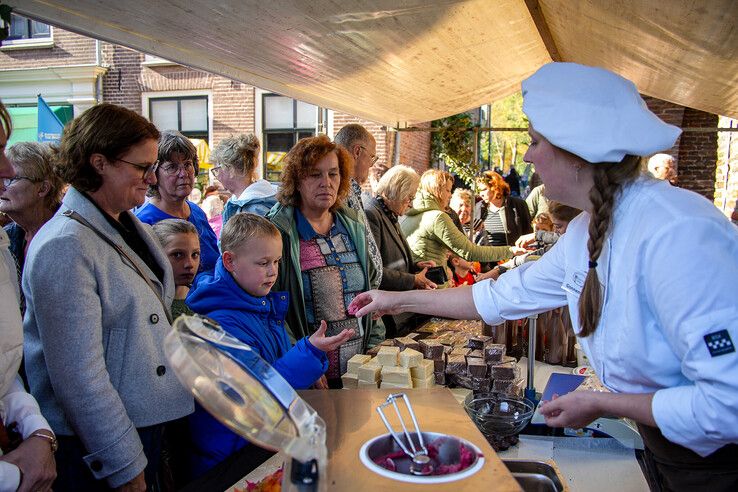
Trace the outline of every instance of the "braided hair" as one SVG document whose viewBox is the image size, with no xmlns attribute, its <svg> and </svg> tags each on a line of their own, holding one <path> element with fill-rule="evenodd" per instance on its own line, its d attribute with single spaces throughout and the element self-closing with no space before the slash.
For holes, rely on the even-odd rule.
<svg viewBox="0 0 738 492">
<path fill-rule="evenodd" d="M 581 328 L 580 336 L 585 337 L 591 335 L 595 330 L 601 318 L 603 299 L 603 294 L 596 269 L 597 261 L 601 254 L 603 245 L 612 221 L 612 214 L 617 196 L 622 189 L 623 185 L 635 179 L 640 173 L 641 157 L 627 154 L 620 162 L 593 164 L 593 185 L 589 194 L 592 210 L 589 226 L 589 237 L 587 245 L 589 256 L 589 266 L 579 303 L 579 316 Z"/>
</svg>

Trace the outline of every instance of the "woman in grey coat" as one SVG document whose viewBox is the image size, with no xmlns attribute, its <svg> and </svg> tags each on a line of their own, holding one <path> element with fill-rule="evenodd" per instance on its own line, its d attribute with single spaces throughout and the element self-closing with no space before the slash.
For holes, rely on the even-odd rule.
<svg viewBox="0 0 738 492">
<path fill-rule="evenodd" d="M 425 277 L 428 267 L 437 266 L 431 261 L 414 263 L 411 250 L 398 224 L 398 217 L 406 212 L 413 200 L 418 188 L 420 177 L 411 167 L 397 164 L 384 174 L 377 184 L 376 195 L 365 207 L 367 221 L 374 237 L 383 262 L 383 275 L 379 289 L 398 291 L 416 289 L 432 289 L 438 286 Z M 411 314 L 382 317 L 387 330 L 386 337 L 391 338 L 404 334 L 412 327 Z"/>
<path fill-rule="evenodd" d="M 36 234 L 27 254 L 23 283 L 27 304 L 25 320 L 25 361 L 30 387 L 59 441 L 56 490 L 145 490 L 154 480 L 160 452 L 163 424 L 193 412 L 193 400 L 169 368 L 161 345 L 170 327 L 168 320 L 174 289 L 172 269 L 151 231 L 128 210 L 142 204 L 149 185 L 156 183 L 158 130 L 149 122 L 129 109 L 103 103 L 87 110 L 65 128 L 55 164 L 56 173 L 71 185 L 57 214 Z"/>
</svg>

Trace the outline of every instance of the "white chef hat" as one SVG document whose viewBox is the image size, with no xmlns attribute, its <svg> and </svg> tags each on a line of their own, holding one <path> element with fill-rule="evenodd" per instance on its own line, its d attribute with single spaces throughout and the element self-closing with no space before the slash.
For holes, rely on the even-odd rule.
<svg viewBox="0 0 738 492">
<path fill-rule="evenodd" d="M 531 76 L 522 82 L 523 109 L 532 127 L 554 145 L 570 152 L 592 163 L 605 162 L 618 162 L 628 155 L 646 156 L 672 147 L 681 132 L 678 127 L 665 123 L 649 110 L 632 82 L 605 69 L 572 63 L 553 62 L 543 66 Z"/>
</svg>

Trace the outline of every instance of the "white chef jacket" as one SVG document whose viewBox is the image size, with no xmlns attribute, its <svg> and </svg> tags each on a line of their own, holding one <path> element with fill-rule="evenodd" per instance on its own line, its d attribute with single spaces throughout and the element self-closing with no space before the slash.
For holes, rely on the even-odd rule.
<svg viewBox="0 0 738 492">
<path fill-rule="evenodd" d="M 578 340 L 604 385 L 614 392 L 631 393 L 655 393 L 652 403 L 653 417 L 666 439 L 706 456 L 726 444 L 738 442 L 738 355 L 733 344 L 738 343 L 738 230 L 704 197 L 672 186 L 665 182 L 644 177 L 625 187 L 617 201 L 609 234 L 598 262 L 597 272 L 604 289 L 604 302 L 600 321 L 595 334 Z M 579 332 L 578 303 L 588 266 L 587 244 L 589 215 L 584 212 L 569 224 L 566 234 L 539 261 L 526 264 L 501 276 L 497 282 L 486 281 L 473 285 L 473 296 L 476 309 L 488 324 L 498 324 L 504 319 L 516 319 L 569 304 L 573 327 Z"/>
<path fill-rule="evenodd" d="M 6 425 L 16 421 L 24 439 L 34 432 L 41 429 L 51 430 L 49 425 L 42 415 L 35 399 L 25 391 L 17 374 L 22 354 L 22 325 L 19 306 L 19 292 L 15 264 L 8 249 L 8 237 L 4 230 L 0 227 L 0 415 Z M 0 460 L 0 492 L 14 491 L 19 487 L 20 473 L 16 466 Z"/>
</svg>

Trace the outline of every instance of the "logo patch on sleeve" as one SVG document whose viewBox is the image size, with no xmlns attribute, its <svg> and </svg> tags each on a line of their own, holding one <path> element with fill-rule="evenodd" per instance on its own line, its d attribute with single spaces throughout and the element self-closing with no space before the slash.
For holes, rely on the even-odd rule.
<svg viewBox="0 0 738 492">
<path fill-rule="evenodd" d="M 735 348 L 733 343 L 727 330 L 721 330 L 716 332 L 705 335 L 704 338 L 705 342 L 712 357 L 723 355 L 728 353 L 735 352 Z"/>
</svg>

